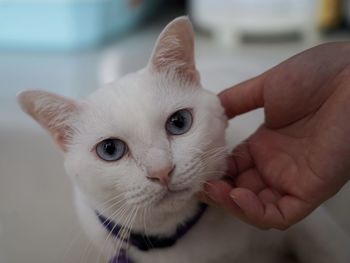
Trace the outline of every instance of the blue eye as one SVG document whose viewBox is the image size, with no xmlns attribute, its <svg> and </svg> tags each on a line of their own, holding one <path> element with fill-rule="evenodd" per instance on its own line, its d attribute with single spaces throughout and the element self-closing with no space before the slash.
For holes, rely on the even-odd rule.
<svg viewBox="0 0 350 263">
<path fill-rule="evenodd" d="M 191 127 L 193 118 L 192 117 L 191 111 L 186 109 L 182 109 L 172 114 L 168 119 L 166 123 L 166 129 L 169 134 L 174 135 L 180 135 L 186 133 Z"/>
<path fill-rule="evenodd" d="M 116 161 L 120 159 L 124 156 L 127 151 L 127 147 L 125 143 L 122 141 L 118 139 L 106 139 L 97 144 L 96 149 L 96 153 L 102 160 L 107 161 Z"/>
</svg>

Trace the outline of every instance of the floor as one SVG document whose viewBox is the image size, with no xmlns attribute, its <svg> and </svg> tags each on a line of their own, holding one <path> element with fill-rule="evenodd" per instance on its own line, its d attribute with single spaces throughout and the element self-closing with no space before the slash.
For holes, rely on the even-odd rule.
<svg viewBox="0 0 350 263">
<path fill-rule="evenodd" d="M 54 91 L 63 95 L 78 98 L 86 95 L 103 83 L 119 77 L 144 65 L 161 26 L 157 24 L 106 48 L 78 53 L 66 54 L 0 53 L 0 77 L 1 81 L 0 96 L 0 262 L 9 263 L 72 262 L 96 262 L 97 254 L 86 239 L 77 222 L 72 199 L 70 183 L 63 170 L 62 157 L 47 135 L 42 132 L 36 124 L 20 112 L 15 102 L 15 93 L 21 89 L 36 88 Z M 260 73 L 288 57 L 315 44 L 302 42 L 246 44 L 237 49 L 229 49 L 221 48 L 206 35 L 197 35 L 197 63 L 202 76 L 204 86 L 212 91 L 217 92 L 236 83 Z M 228 140 L 231 147 L 250 134 L 263 120 L 263 113 L 258 110 L 232 120 L 228 132 Z M 350 199 L 350 185 L 347 185 L 340 193 L 326 204 L 329 209 L 339 223 L 350 235 L 350 214 L 348 203 Z"/>
</svg>

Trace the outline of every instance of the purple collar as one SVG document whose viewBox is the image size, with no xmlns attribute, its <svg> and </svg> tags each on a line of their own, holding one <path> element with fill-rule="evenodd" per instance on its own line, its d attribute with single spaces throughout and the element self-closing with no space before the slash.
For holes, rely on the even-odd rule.
<svg viewBox="0 0 350 263">
<path fill-rule="evenodd" d="M 198 204 L 198 209 L 195 215 L 184 223 L 178 226 L 174 234 L 168 237 L 154 236 L 150 236 L 140 233 L 131 232 L 129 240 L 131 245 L 132 245 L 143 251 L 147 251 L 153 249 L 158 249 L 170 247 L 173 245 L 189 231 L 200 219 L 206 210 L 207 209 L 207 205 L 203 203 Z M 100 213 L 96 212 L 99 220 L 108 232 L 117 237 L 122 227 L 113 222 L 102 215 Z M 121 251 L 120 255 L 119 255 L 110 261 L 112 263 L 122 263 L 127 262 L 132 263 L 132 261 L 126 257 L 126 251 Z"/>
</svg>

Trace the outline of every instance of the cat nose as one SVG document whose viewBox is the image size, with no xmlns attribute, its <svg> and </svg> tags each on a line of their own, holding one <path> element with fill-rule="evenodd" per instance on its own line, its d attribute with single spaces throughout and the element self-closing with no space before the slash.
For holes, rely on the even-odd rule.
<svg viewBox="0 0 350 263">
<path fill-rule="evenodd" d="M 175 167 L 176 166 L 168 166 L 160 169 L 150 170 L 148 170 L 148 173 L 147 178 L 152 181 L 155 182 L 159 183 L 164 186 L 168 186 L 170 179 L 171 174 L 173 171 Z"/>
</svg>

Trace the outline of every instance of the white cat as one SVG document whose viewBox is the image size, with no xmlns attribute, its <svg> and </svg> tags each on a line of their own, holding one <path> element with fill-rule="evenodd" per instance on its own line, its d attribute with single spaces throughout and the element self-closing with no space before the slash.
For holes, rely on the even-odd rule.
<svg viewBox="0 0 350 263">
<path fill-rule="evenodd" d="M 75 101 L 42 91 L 26 91 L 19 94 L 18 99 L 22 108 L 51 133 L 52 137 L 65 154 L 65 167 L 75 187 L 76 204 L 81 221 L 91 239 L 101 250 L 107 261 L 114 262 L 158 263 L 235 262 L 286 262 L 285 255 L 292 252 L 300 262 L 348 263 L 350 243 L 342 232 L 332 221 L 323 210 L 319 209 L 302 222 L 283 232 L 273 230 L 267 231 L 258 230 L 237 220 L 225 212 L 218 209 L 199 204 L 195 196 L 206 180 L 218 178 L 224 174 L 226 166 L 225 159 L 227 155 L 224 138 L 227 119 L 217 97 L 201 87 L 199 75 L 195 67 L 192 25 L 186 17 L 174 19 L 161 33 L 149 62 L 146 67 L 98 90 L 85 100 Z"/>
</svg>

